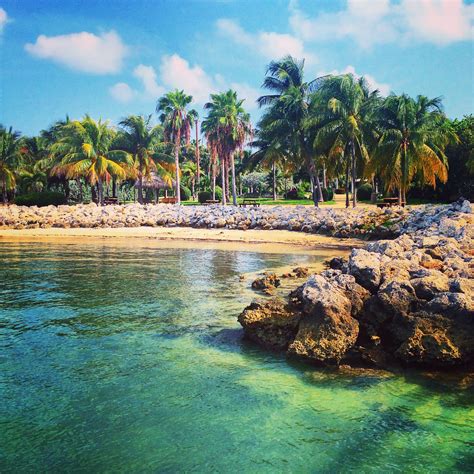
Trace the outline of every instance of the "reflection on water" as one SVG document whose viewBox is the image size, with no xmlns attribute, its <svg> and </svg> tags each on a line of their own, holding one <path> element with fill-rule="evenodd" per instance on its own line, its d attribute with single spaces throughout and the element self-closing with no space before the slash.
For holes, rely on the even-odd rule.
<svg viewBox="0 0 474 474">
<path fill-rule="evenodd" d="M 272 268 L 303 263 L 312 264 L 318 257 L 216 250 L 164 249 L 153 247 L 117 247 L 97 244 L 68 246 L 1 242 L 0 329 L 1 392 L 0 471 L 97 471 L 302 472 L 472 472 L 474 468 L 474 395 L 472 390 L 409 374 L 402 376 L 380 373 L 337 373 L 286 360 L 282 355 L 265 353 L 243 339 L 235 317 L 254 295 L 237 276 Z"/>
</svg>

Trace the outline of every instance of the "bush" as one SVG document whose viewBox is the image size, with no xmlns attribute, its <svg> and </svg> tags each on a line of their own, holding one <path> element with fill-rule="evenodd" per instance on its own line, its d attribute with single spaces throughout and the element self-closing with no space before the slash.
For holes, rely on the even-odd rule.
<svg viewBox="0 0 474 474">
<path fill-rule="evenodd" d="M 183 185 L 181 185 L 180 188 L 180 195 L 181 201 L 186 201 L 190 200 L 192 194 L 189 188 Z"/>
<path fill-rule="evenodd" d="M 306 197 L 304 191 L 299 189 L 294 188 L 290 190 L 285 194 L 285 199 L 290 200 L 302 200 L 306 199 Z"/>
<path fill-rule="evenodd" d="M 323 200 L 326 201 L 332 201 L 334 197 L 334 192 L 332 188 L 322 188 L 322 192 Z"/>
<path fill-rule="evenodd" d="M 205 190 L 198 193 L 198 200 L 201 205 L 207 201 L 212 199 L 212 192 L 209 188 Z M 222 198 L 222 189 L 218 186 L 216 186 L 215 191 L 215 199 L 220 201 Z"/>
<path fill-rule="evenodd" d="M 371 185 L 367 183 L 363 183 L 357 190 L 357 199 L 360 200 L 370 200 L 373 189 Z"/>
<path fill-rule="evenodd" d="M 62 205 L 67 203 L 67 200 L 64 194 L 58 192 L 46 191 L 44 192 L 37 192 L 20 195 L 15 198 L 14 203 L 21 206 L 35 206 L 35 205 L 39 207 L 51 205 Z"/>
<path fill-rule="evenodd" d="M 338 188 L 335 190 L 335 194 L 336 194 L 340 195 L 345 194 L 345 188 Z"/>
</svg>

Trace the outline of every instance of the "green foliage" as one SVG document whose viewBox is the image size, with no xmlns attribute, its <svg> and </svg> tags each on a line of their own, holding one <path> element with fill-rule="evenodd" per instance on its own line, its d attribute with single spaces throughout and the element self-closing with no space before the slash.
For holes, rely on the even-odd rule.
<svg viewBox="0 0 474 474">
<path fill-rule="evenodd" d="M 37 192 L 20 195 L 15 198 L 14 203 L 20 206 L 37 206 L 39 207 L 51 205 L 60 205 L 68 203 L 64 194 L 57 192 L 47 191 L 45 192 Z"/>
<path fill-rule="evenodd" d="M 373 189 L 371 185 L 367 183 L 363 183 L 357 190 L 357 199 L 360 200 L 370 200 Z"/>
<path fill-rule="evenodd" d="M 180 187 L 180 196 L 182 201 L 186 201 L 190 200 L 192 194 L 190 189 L 186 186 L 182 185 Z"/>
<path fill-rule="evenodd" d="M 284 196 L 286 200 L 305 200 L 306 196 L 303 190 L 294 188 L 290 190 Z"/>
<path fill-rule="evenodd" d="M 209 188 L 205 190 L 198 193 L 198 202 L 202 204 L 209 200 L 212 200 L 212 192 Z M 221 199 L 222 201 L 222 189 L 218 186 L 216 186 L 215 191 L 215 199 L 220 201 Z"/>
</svg>

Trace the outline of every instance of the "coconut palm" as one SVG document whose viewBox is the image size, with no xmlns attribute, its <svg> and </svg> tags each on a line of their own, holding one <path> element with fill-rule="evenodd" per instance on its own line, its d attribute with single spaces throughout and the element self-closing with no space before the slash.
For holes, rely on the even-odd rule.
<svg viewBox="0 0 474 474">
<path fill-rule="evenodd" d="M 378 99 L 378 91 L 370 91 L 367 83 L 364 78 L 357 79 L 351 74 L 327 77 L 317 92 L 313 95 L 311 107 L 312 113 L 315 118 L 310 122 L 315 128 L 314 148 L 321 154 L 326 152 L 329 160 L 345 161 L 346 175 L 346 207 L 349 207 L 348 191 L 347 184 L 350 170 L 352 185 L 352 205 L 356 207 L 356 187 L 357 165 L 366 163 L 369 157 L 365 141 L 364 133 L 367 129 L 371 112 Z"/>
<path fill-rule="evenodd" d="M 178 205 L 181 201 L 180 196 L 180 178 L 179 155 L 180 148 L 184 139 L 185 145 L 189 145 L 190 141 L 191 128 L 198 114 L 193 110 L 188 110 L 188 106 L 192 101 L 192 96 L 188 95 L 183 91 L 175 90 L 167 94 L 159 99 L 156 108 L 156 112 L 159 113 L 160 120 L 164 128 L 164 136 L 165 140 L 173 143 L 175 159 L 175 189 Z"/>
<path fill-rule="evenodd" d="M 204 108 L 209 112 L 202 124 L 202 128 L 211 146 L 217 153 L 221 160 L 222 167 L 223 205 L 226 201 L 226 191 L 228 191 L 227 179 L 229 166 L 232 174 L 232 194 L 233 204 L 237 206 L 237 196 L 234 153 L 242 151 L 247 139 L 250 138 L 252 131 L 249 114 L 244 111 L 243 104 L 244 100 L 239 100 L 236 92 L 232 90 L 227 91 L 219 94 L 211 94 L 211 101 L 205 104 Z"/>
<path fill-rule="evenodd" d="M 11 126 L 8 130 L 2 125 L 0 125 L 0 180 L 2 192 L 2 199 L 5 204 L 8 200 L 8 191 L 15 190 L 16 180 L 16 175 L 21 159 L 21 134 L 13 130 Z"/>
<path fill-rule="evenodd" d="M 87 115 L 82 121 L 72 121 L 62 127 L 60 138 L 52 147 L 52 153 L 60 157 L 60 162 L 52 168 L 52 173 L 69 179 L 73 179 L 79 176 L 86 178 L 92 186 L 96 186 L 99 204 L 103 204 L 103 182 L 109 183 L 112 177 L 119 179 L 125 179 L 132 164 L 132 156 L 124 150 L 112 150 L 111 146 L 116 132 L 111 129 L 107 121 L 96 121 Z"/>
<path fill-rule="evenodd" d="M 377 122 L 380 134 L 374 158 L 373 166 L 377 168 L 384 180 L 388 190 L 398 189 L 400 204 L 405 203 L 407 189 L 414 176 L 419 173 L 422 182 L 435 187 L 437 178 L 442 182 L 446 182 L 448 176 L 447 169 L 447 158 L 444 153 L 446 146 L 458 140 L 451 123 L 444 117 L 440 98 L 430 99 L 424 96 L 418 96 L 416 100 L 404 94 L 400 96 L 391 95 L 385 99 L 377 111 Z"/>
<path fill-rule="evenodd" d="M 194 200 L 196 196 L 195 190 L 195 186 L 199 178 L 199 173 L 198 169 L 197 164 L 191 161 L 186 161 L 182 167 L 182 171 L 183 177 L 185 177 L 187 181 L 188 186 L 191 188 L 191 192 Z"/>
<path fill-rule="evenodd" d="M 147 116 L 137 115 L 131 115 L 118 122 L 121 129 L 119 134 L 114 143 L 116 148 L 128 152 L 133 158 L 137 174 L 138 203 L 143 203 L 143 179 L 150 179 L 152 172 L 159 176 L 167 183 L 171 185 L 171 169 L 172 157 L 162 152 L 163 136 L 163 131 L 161 126 L 151 126 L 151 115 Z"/>
<path fill-rule="evenodd" d="M 304 82 L 304 61 L 299 61 L 289 55 L 279 61 L 273 61 L 268 65 L 266 75 L 262 87 L 273 92 L 263 96 L 258 99 L 259 106 L 268 107 L 259 124 L 259 128 L 288 139 L 292 150 L 292 155 L 299 164 L 305 167 L 310 177 L 312 185 L 314 205 L 318 206 L 318 201 L 323 199 L 319 179 L 318 163 L 313 153 L 313 139 L 306 126 L 309 116 L 311 94 L 325 78 L 318 78 L 309 82 Z"/>
</svg>

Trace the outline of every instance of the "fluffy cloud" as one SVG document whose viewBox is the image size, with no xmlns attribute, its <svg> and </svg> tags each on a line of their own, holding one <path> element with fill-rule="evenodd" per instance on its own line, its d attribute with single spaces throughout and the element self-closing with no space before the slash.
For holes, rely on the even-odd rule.
<svg viewBox="0 0 474 474">
<path fill-rule="evenodd" d="M 5 10 L 4 9 L 0 7 L 0 35 L 3 31 L 4 27 L 8 21 L 8 16 Z"/>
<path fill-rule="evenodd" d="M 474 19 L 474 5 L 465 5 L 462 0 L 403 0 L 399 3 L 391 0 L 347 0 L 347 8 L 337 12 L 317 14 L 313 19 L 299 9 L 296 1 L 290 2 L 290 24 L 296 36 L 307 41 L 322 41 L 338 39 L 348 39 L 355 40 L 359 46 L 367 48 L 377 43 L 404 42 L 415 40 L 430 42 L 442 45 L 473 38 L 472 23 Z"/>
<path fill-rule="evenodd" d="M 49 37 L 41 34 L 33 44 L 29 43 L 25 45 L 26 51 L 36 57 L 43 59 L 48 59 L 78 71 L 94 74 L 110 74 L 119 72 L 122 67 L 123 61 L 128 49 L 116 32 L 112 31 L 98 35 L 87 32 L 83 32 Z"/>
<path fill-rule="evenodd" d="M 129 85 L 123 82 L 117 83 L 109 89 L 109 92 L 113 98 L 120 102 L 124 103 L 128 103 L 135 97 L 136 93 Z"/>
<path fill-rule="evenodd" d="M 155 71 L 153 67 L 141 64 L 135 68 L 133 72 L 134 76 L 138 78 L 142 82 L 144 89 L 146 95 L 150 97 L 156 98 L 161 95 L 165 92 L 164 88 L 157 83 L 157 76 Z"/>
<path fill-rule="evenodd" d="M 312 61 L 316 58 L 310 53 L 305 51 L 303 41 L 295 36 L 273 32 L 266 32 L 264 31 L 253 34 L 246 31 L 234 20 L 222 18 L 217 21 L 217 29 L 222 35 L 226 36 L 236 43 L 255 50 L 261 55 L 267 59 L 278 59 L 289 54 L 298 58 L 306 58 L 307 61 Z"/>
<path fill-rule="evenodd" d="M 364 76 L 369 86 L 373 90 L 379 90 L 380 94 L 384 96 L 388 95 L 390 93 L 391 89 L 390 85 L 385 83 L 381 83 L 375 80 L 373 76 L 366 74 L 358 74 L 355 69 L 353 65 L 348 65 L 346 68 L 340 71 L 338 70 L 333 70 L 328 72 L 322 71 L 318 72 L 317 75 L 319 77 L 330 74 L 334 75 L 347 74 L 351 74 L 358 78 Z"/>
</svg>

